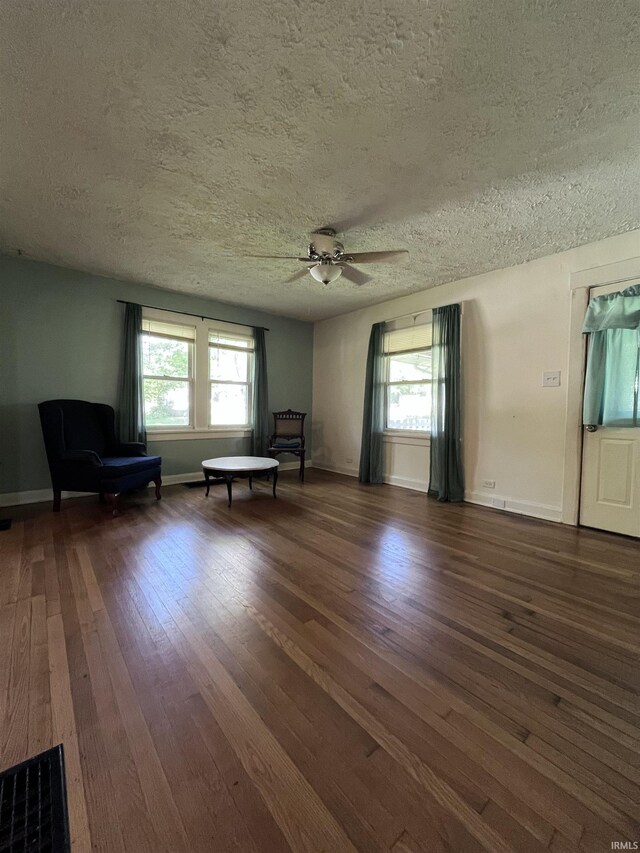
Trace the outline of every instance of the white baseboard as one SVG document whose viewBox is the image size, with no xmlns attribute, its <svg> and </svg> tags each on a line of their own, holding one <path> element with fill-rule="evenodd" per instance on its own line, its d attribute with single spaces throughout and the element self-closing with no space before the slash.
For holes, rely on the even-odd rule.
<svg viewBox="0 0 640 853">
<path fill-rule="evenodd" d="M 480 492 L 467 491 L 465 495 L 465 501 L 470 503 L 554 522 L 562 522 L 562 508 L 557 506 L 522 501 L 499 495 L 490 495 Z M 418 479 L 400 477 L 393 475 L 385 475 L 385 483 L 427 494 L 428 483 Z M 354 477 L 358 476 L 358 469 L 319 463 L 315 462 L 314 467 L 322 470 Z M 500 502 L 500 506 L 495 506 L 494 501 Z"/>
<path fill-rule="evenodd" d="M 393 474 L 385 474 L 384 481 L 391 486 L 399 486 L 404 489 L 412 489 L 416 492 L 427 492 L 427 484 L 422 480 L 415 480 L 404 477 L 397 477 Z M 328 471 L 332 474 L 344 474 L 348 477 L 358 477 L 358 468 L 350 468 L 344 465 L 332 465 L 315 462 L 313 467 L 318 468 L 322 471 Z"/>
<path fill-rule="evenodd" d="M 475 504 L 505 511 L 555 522 L 562 522 L 562 508 L 556 506 L 522 501 L 499 495 L 490 495 L 480 492 L 465 492 L 465 501 Z"/>
<path fill-rule="evenodd" d="M 394 475 L 384 475 L 384 479 L 385 483 L 420 492 L 426 493 L 428 489 L 428 483 L 422 480 L 411 478 L 401 477 Z"/>
<path fill-rule="evenodd" d="M 53 498 L 53 492 L 51 488 L 0 494 L 0 507 L 7 507 L 44 502 L 51 502 Z M 189 482 L 194 482 L 205 479 L 201 470 L 200 471 L 182 474 L 162 475 L 163 485 L 171 485 Z M 63 500 L 76 497 L 85 497 L 91 493 L 83 492 L 69 492 L 63 491 L 61 496 Z M 287 462 L 279 464 L 279 471 L 297 470 L 299 466 L 298 462 Z M 312 460 L 305 460 L 305 468 L 312 467 Z M 148 487 L 154 487 L 151 482 Z"/>
<path fill-rule="evenodd" d="M 280 463 L 279 467 L 279 471 L 299 470 L 300 464 L 296 461 L 289 461 L 291 462 Z M 309 468 L 314 467 L 312 459 L 306 459 L 304 467 Z"/>
<path fill-rule="evenodd" d="M 562 511 L 560 507 L 517 500 L 500 495 L 488 495 L 483 492 L 465 492 L 465 500 L 470 503 L 555 522 L 562 522 Z M 0 494 L 0 507 L 5 507 L 53 501 L 53 491 L 49 488 L 43 489 Z M 427 491 L 427 484 L 421 480 L 388 475 L 384 478 L 386 483 L 424 493 Z M 183 474 L 163 475 L 163 485 L 169 485 L 198 481 L 203 479 L 202 470 Z M 319 469 L 352 477 L 358 477 L 357 468 L 316 464 L 310 459 L 305 461 L 305 467 L 314 467 Z M 280 463 L 279 471 L 297 470 L 299 466 L 298 461 Z M 62 499 L 86 496 L 87 493 L 75 492 L 62 492 Z"/>
<path fill-rule="evenodd" d="M 313 467 L 317 469 L 327 471 L 331 473 L 337 473 L 353 477 L 358 477 L 358 469 L 344 466 L 334 466 L 327 464 L 314 463 Z"/>
<path fill-rule="evenodd" d="M 9 507 L 19 505 L 53 501 L 53 492 L 51 488 L 46 489 L 34 490 L 0 494 L 0 507 Z M 62 499 L 80 496 L 86 493 L 66 492 L 62 492 Z"/>
<path fill-rule="evenodd" d="M 400 477 L 393 475 L 384 475 L 384 483 L 426 493 L 427 489 L 427 483 L 418 479 Z M 338 466 L 327 464 L 319 464 L 316 462 L 313 467 L 317 469 L 324 470 L 333 473 L 337 473 L 353 477 L 358 477 L 358 469 L 344 466 Z"/>
<path fill-rule="evenodd" d="M 162 479 L 163 485 L 170 485 L 193 482 L 204 480 L 204 476 L 202 470 L 185 474 L 169 475 L 163 475 Z M 286 462 L 279 464 L 279 471 L 299 470 L 299 462 Z M 305 460 L 305 469 L 312 466 L 312 460 Z M 154 486 L 150 482 L 149 487 Z"/>
</svg>

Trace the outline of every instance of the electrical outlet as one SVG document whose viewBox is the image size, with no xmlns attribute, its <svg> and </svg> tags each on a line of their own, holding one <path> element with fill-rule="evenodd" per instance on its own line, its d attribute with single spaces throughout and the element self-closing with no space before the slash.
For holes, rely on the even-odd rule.
<svg viewBox="0 0 640 853">
<path fill-rule="evenodd" d="M 482 481 L 482 488 L 491 489 L 495 489 L 495 480 L 494 480 L 487 479 Z"/>
<path fill-rule="evenodd" d="M 345 461 L 346 461 L 347 464 L 351 464 L 353 463 L 353 459 L 349 457 L 347 457 Z"/>
<path fill-rule="evenodd" d="M 542 387 L 559 387 L 561 383 L 561 371 L 544 371 L 542 379 Z"/>
<path fill-rule="evenodd" d="M 491 502 L 491 506 L 495 508 L 505 509 L 505 500 L 503 499 L 494 498 Z"/>
</svg>

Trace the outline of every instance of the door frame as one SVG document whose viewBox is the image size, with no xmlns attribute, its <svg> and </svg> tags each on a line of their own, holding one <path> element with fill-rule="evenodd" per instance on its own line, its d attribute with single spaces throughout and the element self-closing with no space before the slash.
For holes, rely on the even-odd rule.
<svg viewBox="0 0 640 853">
<path fill-rule="evenodd" d="M 586 339 L 582 333 L 582 327 L 589 299 L 589 292 L 591 288 L 607 285 L 620 284 L 640 280 L 640 256 L 618 262 L 571 272 L 570 277 L 571 300 L 570 305 L 570 328 L 567 379 L 567 395 L 565 449 L 562 502 L 562 523 L 579 526 L 583 440 L 582 407 L 586 362 Z"/>
</svg>

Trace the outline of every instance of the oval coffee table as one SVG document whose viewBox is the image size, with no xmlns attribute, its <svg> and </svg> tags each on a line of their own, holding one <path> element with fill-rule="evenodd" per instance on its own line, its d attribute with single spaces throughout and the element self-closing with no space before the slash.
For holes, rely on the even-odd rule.
<svg viewBox="0 0 640 853">
<path fill-rule="evenodd" d="M 276 499 L 276 490 L 279 462 L 271 458 L 247 456 L 238 456 L 234 457 L 222 457 L 209 459 L 202 462 L 202 467 L 206 482 L 206 492 L 205 496 L 209 496 L 210 478 L 226 480 L 228 496 L 228 506 L 231 507 L 232 499 L 232 483 L 234 479 L 249 479 L 249 487 L 252 488 L 252 481 L 254 477 L 261 477 L 273 474 L 273 495 Z"/>
</svg>

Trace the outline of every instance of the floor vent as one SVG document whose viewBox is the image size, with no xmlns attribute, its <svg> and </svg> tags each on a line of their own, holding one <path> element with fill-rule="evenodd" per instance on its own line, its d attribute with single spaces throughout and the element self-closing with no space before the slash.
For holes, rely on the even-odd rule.
<svg viewBox="0 0 640 853">
<path fill-rule="evenodd" d="M 0 853 L 70 853 L 69 837 L 63 747 L 59 745 L 1 773 L 0 778 Z"/>
</svg>

